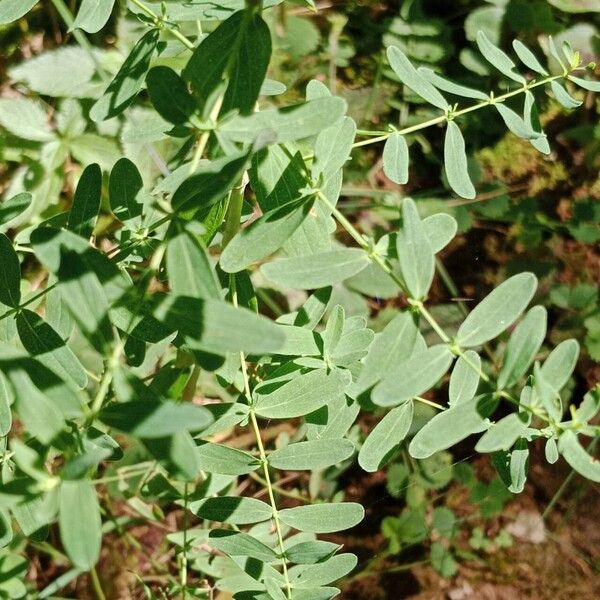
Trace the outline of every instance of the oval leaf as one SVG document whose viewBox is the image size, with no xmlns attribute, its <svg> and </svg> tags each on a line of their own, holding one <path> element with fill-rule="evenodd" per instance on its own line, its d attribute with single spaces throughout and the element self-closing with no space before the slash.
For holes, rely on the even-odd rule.
<svg viewBox="0 0 600 600">
<path fill-rule="evenodd" d="M 345 530 L 355 526 L 364 519 L 364 509 L 360 504 L 349 502 L 342 503 L 316 504 L 296 507 L 279 511 L 279 517 L 283 523 L 300 531 L 312 533 L 330 533 Z"/>
<path fill-rule="evenodd" d="M 345 248 L 313 255 L 308 258 L 304 256 L 280 259 L 264 265 L 261 270 L 265 277 L 277 285 L 302 289 L 315 289 L 338 283 L 350 277 L 363 270 L 369 263 L 369 258 L 363 250 L 354 248 Z"/>
<path fill-rule="evenodd" d="M 69 557 L 75 566 L 85 571 L 92 568 L 98 560 L 102 541 L 101 516 L 95 489 L 90 480 L 64 481 L 60 486 L 58 519 L 62 543 Z"/>
<path fill-rule="evenodd" d="M 333 444 L 329 439 L 318 439 L 316 440 L 294 443 L 272 452 L 268 458 L 269 464 L 275 468 L 285 470 L 309 470 L 320 469 L 337 464 L 350 457 L 354 452 L 354 444 L 348 439 L 339 439 Z"/>
<path fill-rule="evenodd" d="M 469 175 L 468 170 L 467 156 L 465 150 L 465 143 L 461 132 L 457 124 L 452 120 L 447 123 L 444 148 L 444 160 L 445 170 L 449 185 L 460 196 L 464 198 L 471 199 L 475 198 L 476 192 Z"/>
<path fill-rule="evenodd" d="M 380 421 L 369 435 L 360 450 L 358 458 L 359 464 L 365 471 L 374 472 L 380 469 L 398 445 L 406 436 L 410 428 L 413 417 L 413 402 L 407 402 L 402 405 L 393 409 Z"/>
<path fill-rule="evenodd" d="M 453 355 L 446 345 L 440 344 L 414 355 L 409 359 L 394 367 L 383 380 L 374 389 L 372 395 L 373 402 L 381 406 L 394 406 L 421 394 L 431 388 L 447 371 L 453 359 Z"/>
<path fill-rule="evenodd" d="M 512 324 L 524 310 L 532 298 L 537 287 L 537 279 L 533 273 L 525 272 L 509 278 L 485 297 L 467 317 L 458 330 L 457 341 L 460 346 L 467 347 L 478 346 L 494 338 Z"/>
</svg>

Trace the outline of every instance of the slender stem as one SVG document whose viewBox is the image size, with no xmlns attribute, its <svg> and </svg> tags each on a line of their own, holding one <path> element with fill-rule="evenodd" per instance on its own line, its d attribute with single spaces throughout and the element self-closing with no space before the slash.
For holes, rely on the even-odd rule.
<svg viewBox="0 0 600 600">
<path fill-rule="evenodd" d="M 572 469 L 548 504 L 542 514 L 542 517 L 545 521 L 572 481 L 577 474 L 577 472 Z M 596 437 L 587 445 L 586 452 L 591 453 L 593 452 L 600 438 Z"/>
<path fill-rule="evenodd" d="M 205 150 L 210 137 L 210 130 L 206 130 L 199 137 L 190 168 L 190 175 L 194 174 Z M 215 102 L 210 113 L 210 121 L 216 122 L 223 103 L 224 96 L 222 94 Z"/>
<path fill-rule="evenodd" d="M 182 594 L 182 600 L 186 600 L 187 592 L 187 556 L 188 512 L 188 484 L 187 481 L 184 485 L 184 495 L 183 518 L 183 549 L 181 559 L 181 569 L 180 578 Z"/>
<path fill-rule="evenodd" d="M 92 584 L 97 600 L 106 600 L 98 574 L 96 568 L 92 567 L 90 571 L 90 575 Z"/>
<path fill-rule="evenodd" d="M 437 409 L 438 410 L 442 411 L 447 409 L 447 407 L 433 401 L 423 398 L 419 396 L 415 396 L 414 399 L 422 403 L 430 406 Z"/>
<path fill-rule="evenodd" d="M 547 84 L 553 81 L 564 78 L 564 75 L 550 76 L 538 81 L 533 81 L 516 90 L 497 96 L 488 98 L 488 99 L 467 107 L 452 112 L 451 117 L 446 114 L 433 118 L 424 122 L 407 127 L 397 131 L 401 135 L 406 135 L 446 121 L 450 118 L 455 118 L 486 107 L 494 104 L 501 103 L 510 98 L 526 92 L 527 91 Z M 360 141 L 353 144 L 353 148 L 365 146 L 381 142 L 386 140 L 395 132 L 390 132 L 373 138 Z M 362 132 L 363 135 L 367 135 L 367 132 Z"/>
<path fill-rule="evenodd" d="M 57 283 L 54 283 L 43 290 L 39 293 L 25 301 L 16 308 L 11 309 L 0 315 L 0 321 L 18 312 L 23 308 L 33 303 L 39 299 L 44 296 L 57 286 Z"/>
<path fill-rule="evenodd" d="M 107 81 L 109 76 L 102 66 L 97 56 L 93 51 L 93 47 L 79 28 L 73 28 L 74 22 L 74 18 L 70 10 L 64 1 L 65 0 L 52 0 L 52 3 L 61 18 L 72 31 L 74 37 L 77 42 L 87 53 L 95 65 L 101 78 L 105 81 Z"/>
<path fill-rule="evenodd" d="M 178 30 L 172 27 L 168 27 L 162 19 L 151 9 L 141 2 L 141 0 L 129 0 L 137 7 L 153 20 L 155 25 L 159 28 L 167 31 L 177 39 L 185 46 L 192 51 L 195 47 L 194 43 L 185 36 Z"/>
<path fill-rule="evenodd" d="M 250 422 L 256 441 L 263 470 L 264 480 L 267 490 L 275 528 L 281 560 L 282 572 L 284 578 L 286 590 L 286 597 L 291 600 L 292 596 L 292 589 L 287 567 L 282 529 L 270 474 L 268 460 L 253 405 L 245 354 L 241 351 L 239 355 L 244 385 L 244 393 L 250 408 Z M 239 230 L 240 224 L 241 208 L 243 200 L 244 174 L 240 182 L 232 192 L 225 225 L 222 248 L 224 249 L 228 243 Z M 237 307 L 238 303 L 235 274 L 230 274 L 230 292 L 232 304 Z"/>
<path fill-rule="evenodd" d="M 271 483 L 271 487 L 279 494 L 286 497 L 300 501 L 307 504 L 312 504 L 311 500 L 301 494 L 291 491 L 287 490 L 276 484 Z M 251 478 L 260 483 L 266 487 L 267 483 L 265 479 L 259 475 L 253 472 L 252 471 L 249 475 Z"/>
</svg>

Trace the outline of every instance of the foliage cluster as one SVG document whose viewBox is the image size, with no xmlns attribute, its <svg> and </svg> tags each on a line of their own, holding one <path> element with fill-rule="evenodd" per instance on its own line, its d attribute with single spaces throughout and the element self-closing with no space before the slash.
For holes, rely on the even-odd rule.
<svg viewBox="0 0 600 600">
<path fill-rule="evenodd" d="M 468 312 L 446 324 L 427 303 L 442 250 L 455 238 L 460 224 L 454 216 L 408 197 L 385 206 L 392 228 L 375 236 L 360 231 L 338 203 L 349 158 L 358 149 L 382 143 L 383 172 L 392 183 L 406 185 L 425 130 L 442 131 L 444 182 L 450 192 L 466 200 L 476 199 L 478 182 L 462 129 L 472 113 L 497 113 L 506 130 L 544 155 L 551 152 L 538 107 L 550 100 L 571 111 L 600 89 L 600 84 L 587 74 L 596 68 L 565 40 L 547 39 L 551 64 L 532 47 L 515 38 L 509 56 L 494 33 L 473 12 L 467 35 L 472 42 L 460 61 L 478 75 L 496 70 L 502 86 L 495 93 L 444 77 L 439 68 L 439 24 L 406 13 L 390 24 L 383 74 L 418 110 L 409 123 L 374 131 L 357 129 L 344 100 L 315 78 L 307 84 L 304 98 L 285 103 L 286 86 L 267 75 L 272 59 L 278 71 L 277 1 L 164 2 L 83 0 L 74 19 L 63 0 L 52 1 L 79 43 L 43 52 L 9 70 L 22 93 L 0 99 L 4 159 L 17 163 L 0 209 L 0 424 L 2 463 L 0 502 L 0 596 L 25 598 L 23 549 L 45 541 L 57 523 L 62 551 L 73 567 L 38 597 L 49 597 L 86 571 L 94 572 L 105 535 L 126 530 L 131 522 L 113 511 L 113 500 L 122 501 L 144 519 L 159 521 L 168 507 L 179 506 L 184 516 L 177 532 L 167 536 L 178 555 L 178 574 L 168 594 L 205 598 L 211 585 L 240 599 L 312 600 L 336 597 L 335 583 L 355 569 L 357 558 L 320 536 L 352 528 L 364 518 L 364 506 L 345 499 L 337 480 L 356 463 L 366 472 L 379 471 L 402 450 L 423 469 L 470 436 L 477 435 L 476 452 L 490 454 L 500 482 L 513 494 L 524 490 L 530 445 L 542 439 L 550 465 L 563 457 L 574 470 L 593 481 L 600 482 L 600 466 L 584 448 L 600 431 L 593 421 L 600 407 L 598 386 L 580 396 L 570 383 L 581 351 L 576 338 L 550 343 L 536 275 L 528 270 L 509 276 Z M 392 545 L 404 543 L 406 530 L 419 541 L 435 530 L 445 541 L 432 543 L 431 559 L 446 576 L 453 573 L 453 515 L 439 506 L 428 525 L 417 502 L 404 515 L 383 525 Z M 553 289 L 552 304 L 582 311 L 591 353 L 598 351 L 597 299 L 589 286 Z M 84 34 L 101 32 L 116 11 L 122 53 L 92 48 Z M 360 309 L 367 299 L 402 299 L 376 333 Z M 10 23 L 39 8 L 36 0 L 1 0 L 0 23 Z M 569 226 L 573 235 L 597 240 L 587 204 Z M 282 473 L 310 471 L 309 494 L 286 490 Z M 280 311 L 272 293 L 297 292 L 294 310 Z M 311 39 L 304 24 L 305 34 L 288 41 L 291 54 L 302 55 Z M 375 414 L 378 423 L 365 437 L 355 423 L 364 414 Z M 447 403 L 435 403 L 428 394 L 447 382 Z M 274 423 L 287 425 L 272 444 L 263 431 Z M 496 203 L 490 218 L 510 212 Z M 73 189 L 72 202 L 64 202 L 63 188 Z"/>
</svg>

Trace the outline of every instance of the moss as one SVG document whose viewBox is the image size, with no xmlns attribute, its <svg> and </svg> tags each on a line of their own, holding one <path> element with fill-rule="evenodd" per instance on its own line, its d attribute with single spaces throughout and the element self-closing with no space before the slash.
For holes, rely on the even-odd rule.
<svg viewBox="0 0 600 600">
<path fill-rule="evenodd" d="M 510 186 L 518 184 L 526 184 L 528 195 L 535 195 L 548 190 L 554 190 L 569 181 L 569 174 L 566 168 L 561 162 L 548 159 L 534 148 L 527 141 L 516 138 L 513 134 L 508 134 L 498 142 L 495 146 L 481 150 L 477 155 L 488 178 L 503 180 Z"/>
</svg>

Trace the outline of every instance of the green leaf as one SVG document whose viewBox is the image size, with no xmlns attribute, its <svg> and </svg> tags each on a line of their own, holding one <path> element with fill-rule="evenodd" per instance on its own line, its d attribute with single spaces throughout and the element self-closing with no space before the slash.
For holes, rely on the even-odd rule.
<svg viewBox="0 0 600 600">
<path fill-rule="evenodd" d="M 481 360 L 476 351 L 469 350 L 459 357 L 455 365 L 450 378 L 449 389 L 449 405 L 454 406 L 470 400 L 475 396 L 479 383 L 480 377 L 477 371 L 472 367 L 474 366 L 481 371 Z"/>
<path fill-rule="evenodd" d="M 365 471 L 374 472 L 379 470 L 397 447 L 405 438 L 410 428 L 413 417 L 413 403 L 409 401 L 391 410 L 376 426 L 368 436 L 360 450 L 358 458 L 359 464 Z"/>
<path fill-rule="evenodd" d="M 102 173 L 98 164 L 91 164 L 85 168 L 79 180 L 75 193 L 72 206 L 70 210 L 66 226 L 70 230 L 84 238 L 89 239 L 92 234 L 94 228 L 98 217 L 101 201 Z"/>
<path fill-rule="evenodd" d="M 249 534 L 225 529 L 212 529 L 209 533 L 208 545 L 230 556 L 244 556 L 256 559 L 265 562 L 271 562 L 276 560 L 277 556 L 273 550 Z"/>
<path fill-rule="evenodd" d="M 600 462 L 591 456 L 581 445 L 576 434 L 572 430 L 567 430 L 560 435 L 558 445 L 559 451 L 571 467 L 580 474 L 590 480 L 596 482 L 600 482 Z"/>
<path fill-rule="evenodd" d="M 498 377 L 498 385 L 499 389 L 507 388 L 515 384 L 527 371 L 533 362 L 545 338 L 546 332 L 547 313 L 545 308 L 541 306 L 534 306 L 525 316 L 512 333 L 506 348 L 504 355 L 502 368 Z"/>
<path fill-rule="evenodd" d="M 271 36 L 268 27 L 258 12 L 248 9 L 243 11 L 235 12 L 201 42 L 195 50 L 183 72 L 183 77 L 190 85 L 200 104 L 200 110 L 205 116 L 223 82 L 227 80 L 228 84 L 223 100 L 223 113 L 235 108 L 244 113 L 252 112 L 265 77 L 271 54 Z"/>
<path fill-rule="evenodd" d="M 85 239 L 67 230 L 59 230 L 49 227 L 35 229 L 31 236 L 31 241 L 37 257 L 47 269 L 58 277 L 61 296 L 74 318 L 96 348 L 102 351 L 110 344 L 113 338 L 112 330 L 108 321 L 109 295 L 112 301 L 122 297 L 129 284 L 117 266 L 110 262 L 102 253 L 91 247 Z"/>
<path fill-rule="evenodd" d="M 46 50 L 27 60 L 9 69 L 10 77 L 17 81 L 25 83 L 29 89 L 43 95 L 55 97 L 74 97 L 79 98 L 96 97 L 100 91 L 99 84 L 92 79 L 96 71 L 96 65 L 93 54 L 88 54 L 87 50 L 75 45 L 65 45 L 52 50 Z"/>
<path fill-rule="evenodd" d="M 477 31 L 476 41 L 480 52 L 489 63 L 507 77 L 522 84 L 526 84 L 526 79 L 518 73 L 514 72 L 516 65 L 502 50 L 494 45 L 487 37 L 483 31 Z"/>
<path fill-rule="evenodd" d="M 518 40 L 513 40 L 512 45 L 515 52 L 523 64 L 535 72 L 544 76 L 548 76 L 548 72 L 540 63 L 537 58 L 530 49 L 526 47 L 523 43 Z"/>
<path fill-rule="evenodd" d="M 232 352 L 243 352 L 251 354 L 276 353 L 286 354 L 287 332 L 293 333 L 292 328 L 277 325 L 270 320 L 244 308 L 238 308 L 218 300 L 193 298 L 186 296 L 164 297 L 153 313 L 156 318 L 174 330 L 178 330 L 191 348 L 222 355 Z M 291 353 L 296 354 L 297 348 L 293 348 Z M 244 335 L 239 334 L 243 331 Z"/>
<path fill-rule="evenodd" d="M 82 479 L 83 480 L 65 481 L 61 484 L 59 495 L 59 507 L 58 518 L 61 540 L 68 556 L 76 567 L 86 571 L 92 568 L 98 560 L 102 541 L 101 516 L 95 489 L 90 480 Z"/>
<path fill-rule="evenodd" d="M 446 100 L 432 84 L 420 75 L 403 52 L 397 46 L 390 46 L 387 50 L 387 57 L 390 65 L 402 83 L 411 89 L 429 103 L 445 111 L 449 106 Z"/>
<path fill-rule="evenodd" d="M 435 269 L 434 255 L 428 237 L 413 200 L 409 198 L 405 198 L 402 204 L 402 226 L 397 236 L 396 244 L 401 273 L 407 288 L 412 298 L 420 300 L 426 297 L 432 282 Z"/>
<path fill-rule="evenodd" d="M 4 375 L 0 371 L 0 436 L 7 436 L 11 429 L 12 425 L 11 402 L 11 398 L 7 381 Z"/>
<path fill-rule="evenodd" d="M 89 33 L 96 33 L 102 29 L 110 17 L 114 4 L 114 0 L 82 0 L 79 10 L 77 13 L 75 20 L 71 29 L 79 28 Z"/>
<path fill-rule="evenodd" d="M 152 58 L 157 48 L 159 35 L 159 29 L 151 29 L 138 41 L 101 97 L 92 107 L 89 114 L 91 119 L 96 122 L 100 122 L 116 116 L 125 110 L 133 101 L 141 89 Z"/>
<path fill-rule="evenodd" d="M 88 381 L 86 372 L 79 360 L 56 331 L 37 314 L 27 309 L 22 309 L 17 315 L 16 322 L 20 340 L 27 351 L 39 361 L 62 377 L 68 377 L 80 388 L 85 388 Z"/>
<path fill-rule="evenodd" d="M 413 353 L 416 347 L 418 339 L 418 329 L 411 314 L 407 312 L 402 312 L 395 316 L 375 339 L 365 360 L 357 381 L 355 387 L 359 394 L 371 387 L 380 380 L 398 364 L 408 359 Z"/>
<path fill-rule="evenodd" d="M 522 493 L 527 477 L 529 451 L 527 443 L 524 439 L 520 439 L 510 453 L 510 461 L 509 470 L 511 482 L 507 489 L 513 493 Z"/>
<path fill-rule="evenodd" d="M 331 299 L 332 292 L 332 288 L 328 286 L 317 290 L 312 294 L 308 298 L 298 310 L 283 316 L 277 319 L 277 323 L 283 323 L 309 329 L 313 329 L 319 324 L 325 313 Z"/>
<path fill-rule="evenodd" d="M 543 131 L 540 123 L 539 116 L 535 102 L 535 97 L 531 92 L 527 91 L 525 94 L 524 113 L 524 120 L 527 126 L 532 130 L 540 134 L 540 137 L 528 140 L 534 148 L 540 152 L 547 155 L 551 152 L 550 146 L 546 135 Z"/>
<path fill-rule="evenodd" d="M 173 208 L 177 211 L 194 211 L 201 208 L 207 209 L 220 200 L 230 191 L 239 179 L 246 168 L 249 157 L 248 152 L 243 152 L 217 159 L 201 166 L 196 173 L 188 178 L 178 187 L 173 196 L 172 201 Z"/>
<path fill-rule="evenodd" d="M 44 142 L 53 141 L 55 137 L 48 124 L 48 118 L 45 110 L 41 102 L 24 97 L 16 97 L 12 98 L 0 98 L 0 125 L 9 132 L 16 136 L 29 141 Z"/>
<path fill-rule="evenodd" d="M 0 24 L 4 25 L 10 23 L 19 19 L 32 9 L 37 4 L 38 0 L 3 0 L 0 4 Z"/>
<path fill-rule="evenodd" d="M 472 347 L 481 345 L 497 336 L 512 324 L 524 310 L 532 298 L 537 288 L 537 279 L 533 273 L 525 272 L 509 278 L 485 297 L 467 317 L 458 330 L 457 343 L 464 347 Z"/>
<path fill-rule="evenodd" d="M 433 70 L 426 67 L 419 67 L 417 70 L 418 74 L 424 78 L 430 83 L 440 90 L 456 95 L 463 98 L 468 98 L 482 100 L 487 100 L 488 96 L 484 93 L 480 91 L 461 85 L 442 77 Z"/>
<path fill-rule="evenodd" d="M 271 34 L 268 26 L 258 11 L 249 8 L 244 11 L 243 21 L 237 33 L 237 38 L 233 46 L 228 49 L 233 55 L 229 60 L 227 73 L 229 82 L 223 100 L 222 111 L 226 112 L 233 109 L 239 110 L 241 114 L 247 114 L 253 111 L 266 75 L 271 56 Z"/>
<path fill-rule="evenodd" d="M 111 404 L 101 411 L 99 418 L 106 425 L 140 438 L 149 439 L 165 437 L 183 431 L 200 431 L 210 425 L 213 419 L 211 413 L 203 407 L 187 403 L 178 403 L 170 400 L 162 402 L 147 400 L 134 400 L 128 402 Z"/>
<path fill-rule="evenodd" d="M 199 460 L 200 468 L 204 471 L 211 473 L 217 473 L 227 475 L 243 475 L 251 472 L 257 469 L 260 465 L 260 461 L 250 454 L 224 445 L 209 442 L 201 444 L 198 448 L 197 453 Z"/>
<path fill-rule="evenodd" d="M 554 437 L 547 439 L 544 448 L 546 461 L 550 464 L 554 464 L 558 461 L 559 457 L 558 445 Z"/>
<path fill-rule="evenodd" d="M 409 446 L 409 452 L 414 458 L 423 459 L 433 455 L 437 452 L 450 448 L 470 435 L 484 431 L 488 428 L 488 423 L 485 417 L 488 410 L 486 405 L 489 399 L 483 396 L 479 396 L 469 401 L 457 405 L 434 416 L 415 436 Z"/>
<path fill-rule="evenodd" d="M 270 506 L 264 502 L 254 498 L 235 496 L 219 496 L 195 501 L 189 502 L 189 510 L 202 519 L 209 521 L 216 521 L 238 525 L 261 522 L 268 520 L 272 517 L 272 510 Z"/>
<path fill-rule="evenodd" d="M 32 381 L 28 373 L 20 370 L 10 372 L 10 379 L 15 395 L 14 407 L 22 424 L 29 434 L 39 439 L 42 443 L 49 444 L 53 439 L 66 425 L 60 409 L 54 401 L 55 399 L 49 396 L 48 390 L 41 391 Z"/>
<path fill-rule="evenodd" d="M 246 116 L 241 115 L 228 120 L 219 127 L 219 133 L 227 139 L 236 142 L 253 143 L 261 134 L 272 143 L 284 143 L 317 135 L 334 121 L 343 116 L 346 110 L 346 102 L 339 97 L 323 97 L 300 104 L 277 109 L 269 109 Z"/>
<path fill-rule="evenodd" d="M 126 222 L 141 216 L 143 208 L 140 197 L 143 192 L 143 180 L 135 164 L 127 158 L 123 157 L 116 162 L 111 171 L 109 181 L 109 200 L 112 212 L 121 222 Z"/>
<path fill-rule="evenodd" d="M 431 250 L 435 254 L 441 251 L 455 237 L 458 227 L 457 219 L 446 213 L 437 213 L 424 218 L 422 222 L 426 237 L 428 238 Z"/>
<path fill-rule="evenodd" d="M 439 542 L 435 542 L 431 545 L 430 554 L 431 566 L 444 578 L 450 578 L 458 572 L 458 565 L 452 553 L 449 549 Z"/>
<path fill-rule="evenodd" d="M 240 231 L 229 243 L 221 255 L 219 266 L 227 273 L 239 272 L 261 259 L 274 253 L 282 246 L 303 222 L 314 204 L 314 199 L 301 198 L 301 199 L 270 211 Z"/>
<path fill-rule="evenodd" d="M 471 199 L 475 198 L 476 192 L 469 176 L 467 164 L 467 156 L 465 150 L 465 143 L 461 132 L 457 124 L 452 120 L 447 123 L 444 148 L 444 162 L 445 170 L 449 185 L 460 196 L 464 198 Z"/>
<path fill-rule="evenodd" d="M 412 356 L 407 360 L 392 368 L 381 382 L 375 386 L 372 395 L 373 402 L 381 406 L 394 406 L 411 399 L 430 389 L 447 371 L 453 359 L 453 355 L 445 344 L 441 344 L 429 348 Z"/>
<path fill-rule="evenodd" d="M 21 271 L 18 257 L 10 240 L 5 234 L 0 233 L 0 302 L 5 305 L 14 308 L 18 307 L 21 299 L 20 286 Z"/>
<path fill-rule="evenodd" d="M 579 343 L 574 339 L 568 339 L 560 343 L 550 354 L 544 362 L 541 368 L 541 373 L 546 381 L 558 392 L 565 386 L 574 371 L 579 355 L 580 350 Z"/>
<path fill-rule="evenodd" d="M 13 219 L 18 216 L 30 207 L 32 200 L 32 195 L 28 192 L 22 192 L 5 201 L 0 204 L 0 226 L 8 223 Z"/>
<path fill-rule="evenodd" d="M 220 300 L 222 296 L 219 283 L 206 250 L 198 239 L 191 233 L 184 230 L 169 241 L 167 248 L 166 262 L 171 290 L 176 296 L 188 296 L 195 298 Z"/>
<path fill-rule="evenodd" d="M 383 169 L 386 176 L 395 183 L 404 185 L 408 182 L 409 174 L 409 152 L 407 143 L 405 137 L 394 131 L 386 140 L 383 152 Z"/>
<path fill-rule="evenodd" d="M 571 97 L 565 88 L 555 80 L 550 82 L 551 89 L 557 101 L 564 107 L 568 109 L 573 109 L 581 106 L 582 102 Z"/>
<path fill-rule="evenodd" d="M 146 77 L 146 83 L 151 102 L 160 116 L 170 123 L 178 125 L 186 123 L 196 110 L 196 102 L 188 91 L 185 81 L 171 68 L 164 66 L 158 66 L 150 69 Z"/>
<path fill-rule="evenodd" d="M 356 126 L 353 120 L 349 117 L 343 117 L 329 127 L 320 132 L 316 140 L 314 148 L 314 159 L 311 168 L 311 172 L 314 180 L 318 181 L 320 176 L 323 182 L 327 181 L 341 169 L 349 158 L 356 133 Z"/>
<path fill-rule="evenodd" d="M 494 106 L 498 111 L 508 129 L 514 134 L 522 139 L 533 140 L 544 137 L 544 134 L 534 131 L 530 124 L 523 119 L 514 111 L 502 103 L 496 103 Z"/>
<path fill-rule="evenodd" d="M 363 250 L 354 248 L 344 248 L 312 255 L 309 260 L 304 256 L 279 259 L 261 266 L 261 272 L 272 282 L 283 287 L 291 287 L 303 289 L 316 289 L 340 282 L 363 270 L 369 263 L 369 258 Z"/>
<path fill-rule="evenodd" d="M 352 380 L 348 370 L 334 369 L 329 372 L 323 369 L 318 369 L 295 377 L 273 389 L 273 384 L 268 380 L 255 388 L 255 410 L 258 415 L 267 418 L 291 418 L 307 415 L 327 403 L 334 397 L 343 395 Z"/>
<path fill-rule="evenodd" d="M 588 91 L 596 92 L 600 92 L 600 81 L 596 81 L 583 79 L 569 74 L 568 79 L 580 87 Z"/>
<path fill-rule="evenodd" d="M 337 464 L 349 458 L 354 452 L 354 445 L 350 440 L 344 439 L 337 440 L 335 444 L 325 438 L 311 441 L 299 442 L 290 444 L 269 454 L 268 461 L 272 467 L 284 470 L 313 470 L 320 469 Z"/>
<path fill-rule="evenodd" d="M 341 545 L 326 541 L 317 540 L 313 541 L 301 542 L 292 546 L 286 550 L 286 557 L 292 562 L 296 564 L 313 564 L 322 562 L 340 549 Z"/>
<path fill-rule="evenodd" d="M 329 533 L 349 529 L 361 522 L 364 517 L 364 509 L 360 504 L 351 502 L 305 505 L 279 511 L 279 517 L 283 523 L 300 531 L 312 533 Z"/>
<path fill-rule="evenodd" d="M 326 585 L 344 577 L 356 567 L 357 562 L 357 558 L 354 554 L 348 553 L 344 553 L 333 556 L 321 563 L 309 565 L 296 565 L 289 570 L 290 581 L 294 588 L 300 590 L 309 588 L 315 589 L 319 586 Z"/>
<path fill-rule="evenodd" d="M 512 413 L 501 419 L 496 423 L 492 423 L 490 427 L 479 440 L 475 448 L 477 452 L 484 453 L 494 452 L 502 450 L 507 451 L 515 444 L 517 440 L 523 436 L 528 428 L 528 425 L 523 416 L 517 413 Z"/>
</svg>

